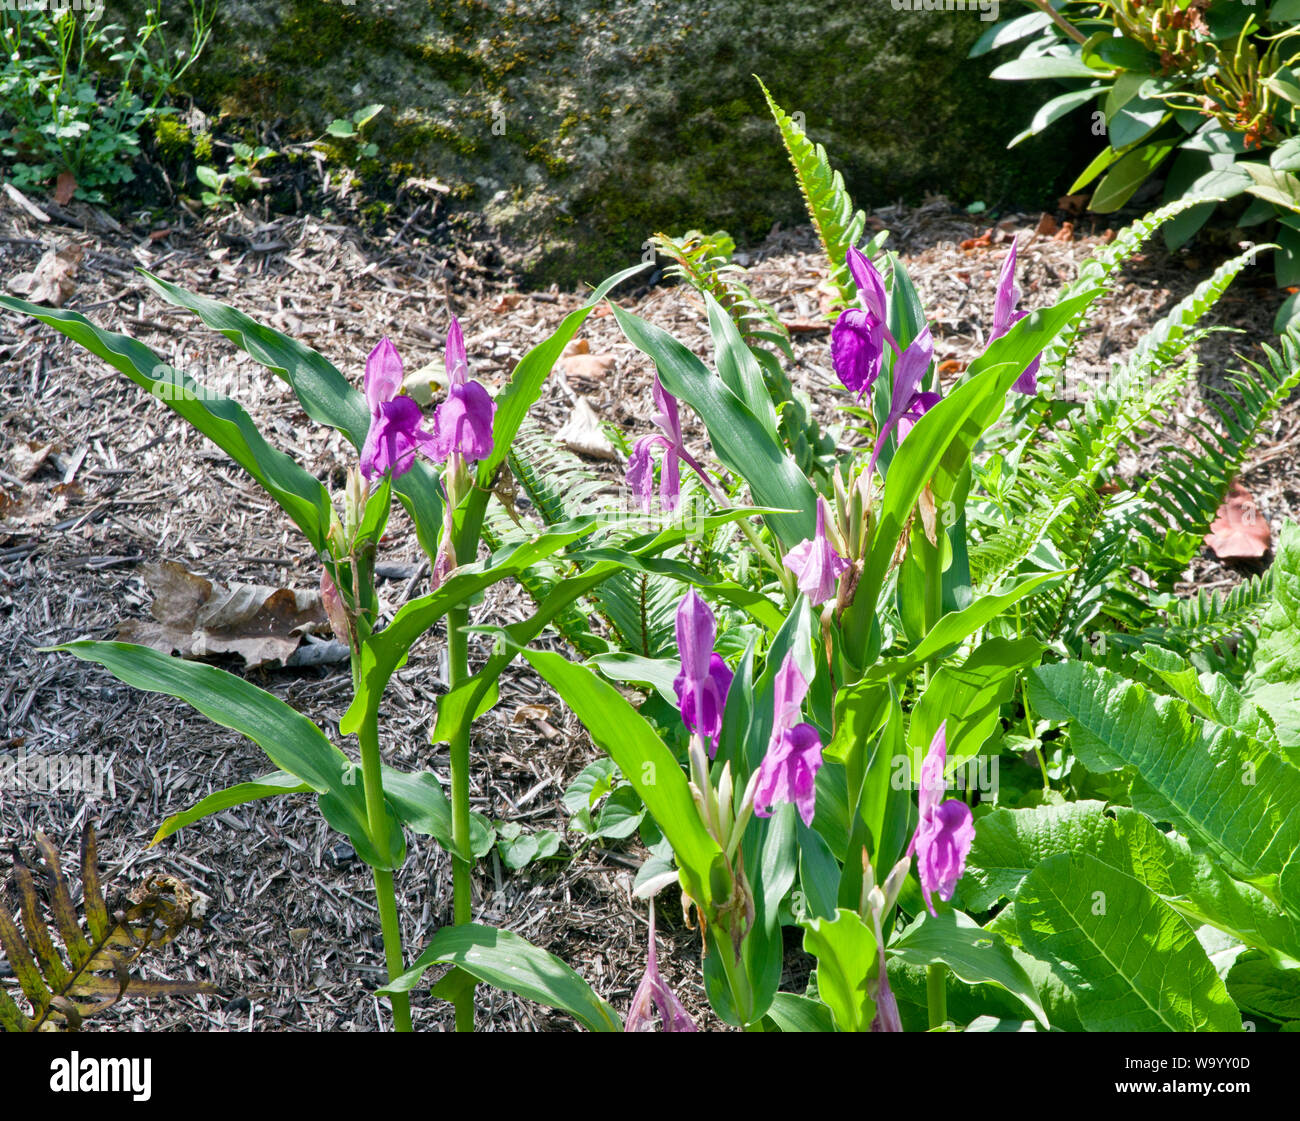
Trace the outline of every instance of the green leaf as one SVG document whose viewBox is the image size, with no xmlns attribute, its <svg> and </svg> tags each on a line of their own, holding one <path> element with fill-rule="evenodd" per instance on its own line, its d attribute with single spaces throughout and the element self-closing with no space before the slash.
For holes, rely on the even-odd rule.
<svg viewBox="0 0 1300 1121">
<path fill-rule="evenodd" d="M 665 390 L 688 403 L 704 422 L 715 452 L 723 465 L 748 481 L 756 505 L 792 512 L 766 515 L 766 520 L 787 550 L 813 536 L 815 527 L 816 493 L 793 459 L 724 381 L 710 372 L 692 351 L 661 329 L 611 303 L 614 314 L 626 337 L 653 360 Z"/>
<path fill-rule="evenodd" d="M 1050 1030 L 1050 1025 L 1032 982 L 999 935 L 983 929 L 969 916 L 946 908 L 936 916 L 925 913 L 889 944 L 886 952 L 914 965 L 926 966 L 942 962 L 950 967 L 957 978 L 969 984 L 995 984 L 1007 990 L 1024 1004 L 1045 1029 Z"/>
<path fill-rule="evenodd" d="M 682 768 L 642 715 L 633 708 L 614 687 L 605 682 L 593 671 L 549 651 L 526 649 L 521 654 L 556 691 L 583 724 L 597 746 L 608 754 L 631 784 L 674 849 L 687 895 L 705 907 L 711 898 L 708 890 L 713 869 L 725 863 L 723 852 L 701 823 Z"/>
<path fill-rule="evenodd" d="M 1268 22 L 1275 24 L 1286 24 L 1300 22 L 1300 0 L 1275 0 L 1268 13 Z"/>
<path fill-rule="evenodd" d="M 1078 56 L 1039 56 L 1028 58 L 1019 58 L 1002 64 L 993 70 L 990 77 L 1000 80 L 1026 80 L 1068 78 L 1097 78 L 1100 72 L 1086 65 Z"/>
<path fill-rule="evenodd" d="M 818 995 L 831 1010 L 837 1029 L 843 1032 L 868 1032 L 875 1013 L 875 1002 L 867 993 L 868 976 L 876 963 L 877 942 L 874 935 L 855 912 L 840 907 L 834 919 L 815 918 L 804 922 L 804 950 L 817 958 Z"/>
<path fill-rule="evenodd" d="M 250 782 L 238 784 L 210 794 L 190 809 L 170 816 L 164 821 L 150 842 L 149 848 L 194 822 L 232 807 L 268 797 L 290 793 L 304 793 L 314 791 L 310 785 L 301 781 L 297 776 L 284 771 L 277 771 Z"/>
<path fill-rule="evenodd" d="M 331 825 L 348 835 L 358 853 L 375 867 L 388 868 L 399 866 L 405 852 L 400 828 L 390 828 L 390 850 L 380 854 L 370 841 L 363 790 L 352 763 L 310 720 L 273 695 L 236 676 L 214 666 L 171 657 L 149 648 L 123 643 L 79 641 L 51 648 L 103 666 L 119 679 L 136 688 L 180 698 L 219 725 L 233 729 L 255 742 L 278 768 L 293 775 L 319 794 L 321 809 Z"/>
<path fill-rule="evenodd" d="M 1086 853 L 1061 853 L 1037 865 L 1025 879 L 1014 902 L 1017 930 L 1026 951 L 1052 964 L 1053 970 L 1078 997 L 1078 1013 L 1087 1031 L 1240 1031 L 1241 1018 L 1189 924 L 1143 885 Z"/>
<path fill-rule="evenodd" d="M 1251 671 L 1246 690 L 1251 700 L 1270 714 L 1275 725 L 1280 742 L 1289 747 L 1300 747 L 1300 524 L 1288 520 L 1279 534 L 1276 556 L 1272 566 L 1273 580 L 1273 600 L 1262 618 Z"/>
<path fill-rule="evenodd" d="M 1288 887 L 1300 873 L 1300 771 L 1279 754 L 1240 732 L 1196 718 L 1184 700 L 1152 695 L 1148 689 L 1109 670 L 1081 662 L 1068 662 L 1036 668 L 1028 677 L 1031 700 L 1038 716 L 1071 722 L 1073 753 L 1088 769 L 1101 773 L 1130 766 L 1132 806 L 1157 821 L 1170 821 L 1237 877 L 1278 895 L 1289 911 L 1300 909 L 1300 899 Z"/>
<path fill-rule="evenodd" d="M 0 305 L 31 316 L 56 329 L 119 371 L 164 403 L 223 450 L 257 482 L 285 510 L 318 552 L 324 552 L 330 516 L 330 497 L 320 482 L 285 454 L 269 446 L 244 409 L 234 401 L 199 385 L 186 372 L 173 368 L 142 343 L 121 334 L 102 330 L 76 312 L 46 308 L 0 295 Z"/>
<path fill-rule="evenodd" d="M 779 991 L 775 996 L 767 1014 L 782 1033 L 807 1032 L 830 1033 L 835 1031 L 835 1023 L 831 1011 L 825 1004 L 807 997 Z"/>
<path fill-rule="evenodd" d="M 753 352 L 745 342 L 733 320 L 710 293 L 705 290 L 703 294 L 707 310 L 718 372 L 723 381 L 764 427 L 774 440 L 778 439 L 776 412 L 761 369 Z"/>
<path fill-rule="evenodd" d="M 433 772 L 406 773 L 384 765 L 382 771 L 385 796 L 397 819 L 419 834 L 433 837 L 444 850 L 471 863 L 490 852 L 495 840 L 493 829 L 487 819 L 477 812 L 470 812 L 470 853 L 462 853 L 454 844 L 451 809 L 441 785 Z"/>
<path fill-rule="evenodd" d="M 191 292 L 142 270 L 146 283 L 164 299 L 195 314 L 206 326 L 218 331 L 257 362 L 288 383 L 307 415 L 317 422 L 338 429 L 359 452 L 363 446 L 371 421 L 364 397 L 327 359 L 306 345 L 257 322 L 236 309 Z M 422 549 L 432 558 L 436 552 L 443 519 L 438 472 L 418 456 L 411 470 L 394 480 L 393 486 L 414 521 Z"/>
<path fill-rule="evenodd" d="M 1110 213 L 1122 207 L 1152 173 L 1178 147 L 1177 140 L 1160 140 L 1126 152 L 1116 161 L 1099 184 L 1089 205 L 1091 210 L 1097 213 Z"/>
<path fill-rule="evenodd" d="M 511 822 L 496 827 L 497 846 L 503 864 L 512 870 L 518 870 L 535 861 L 549 859 L 559 853 L 560 837 L 555 831 L 549 830 L 533 833 L 524 833 L 520 824 Z"/>
<path fill-rule="evenodd" d="M 614 651 L 596 655 L 588 659 L 587 664 L 594 666 L 606 677 L 612 680 L 650 686 L 667 702 L 677 704 L 673 684 L 681 665 L 676 659 L 658 658 L 649 658 L 636 654 Z"/>
<path fill-rule="evenodd" d="M 984 31 L 968 53 L 968 58 L 978 57 L 1011 43 L 1019 41 L 1049 27 L 1052 21 L 1048 14 L 1041 12 L 1032 12 L 1010 19 L 1001 21 Z"/>
<path fill-rule="evenodd" d="M 614 1010 L 593 992 L 589 985 L 564 962 L 514 933 L 476 924 L 443 927 L 408 971 L 379 990 L 382 995 L 410 992 L 430 967 L 440 964 L 452 964 L 484 983 L 567 1013 L 591 1031 L 622 1031 L 622 1021 Z"/>
<path fill-rule="evenodd" d="M 1072 194 L 1081 190 L 1090 183 L 1099 175 L 1119 159 L 1121 154 L 1107 144 L 1080 174 L 1068 189 L 1067 193 Z"/>
<path fill-rule="evenodd" d="M 1246 189 L 1257 197 L 1294 212 L 1300 212 L 1300 180 L 1293 174 L 1256 161 L 1243 161 L 1236 165 L 1249 174 L 1254 183 Z"/>
<path fill-rule="evenodd" d="M 1053 98 L 1041 105 L 1035 113 L 1028 128 L 1021 132 L 1008 144 L 1008 148 L 1015 147 L 1024 140 L 1040 133 L 1057 120 L 1093 100 L 1105 91 L 1105 87 L 1098 86 L 1085 89 L 1068 91 Z"/>
</svg>

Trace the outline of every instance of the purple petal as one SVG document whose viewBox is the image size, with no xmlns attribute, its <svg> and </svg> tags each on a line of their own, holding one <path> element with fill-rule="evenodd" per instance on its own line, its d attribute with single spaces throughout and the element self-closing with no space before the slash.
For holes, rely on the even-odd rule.
<svg viewBox="0 0 1300 1121">
<path fill-rule="evenodd" d="M 703 599 L 692 589 L 682 600 L 677 613 L 676 634 L 682 667 L 673 684 L 683 721 L 687 728 L 709 743 L 710 757 L 716 753 L 727 695 L 733 676 L 722 658 L 713 652 L 716 624 L 713 614 Z"/>
<path fill-rule="evenodd" d="M 468 377 L 468 365 L 462 330 L 457 318 L 453 315 L 449 326 L 445 354 L 445 363 L 449 388 L 464 385 Z"/>
<path fill-rule="evenodd" d="M 653 484 L 653 464 L 652 449 L 664 438 L 654 435 L 638 438 L 633 448 L 625 477 L 629 487 L 636 496 L 644 512 L 650 512 Z"/>
<path fill-rule="evenodd" d="M 914 405 L 919 394 L 919 387 L 931 364 L 934 347 L 930 329 L 927 324 L 894 364 L 894 381 L 889 414 L 879 433 L 868 468 L 869 472 L 875 469 L 878 456 L 887 438 Z"/>
<path fill-rule="evenodd" d="M 754 811 L 760 817 L 770 817 L 772 806 L 778 803 L 793 803 L 805 824 L 811 827 L 815 809 L 815 776 L 822 763 L 822 745 L 816 728 L 809 723 L 800 723 L 775 735 L 761 764 L 755 788 Z"/>
<path fill-rule="evenodd" d="M 944 902 L 951 899 L 958 881 L 964 872 L 965 862 L 976 834 L 971 809 L 961 800 L 951 799 L 939 806 L 928 823 L 924 823 L 918 833 L 917 851 L 918 873 L 927 909 L 935 915 L 930 895 L 937 894 Z"/>
<path fill-rule="evenodd" d="M 883 324 L 871 312 L 850 308 L 841 313 L 831 330 L 831 353 L 833 366 L 837 375 L 848 390 L 860 396 L 872 388 L 881 368 L 884 346 Z"/>
<path fill-rule="evenodd" d="M 990 337 L 990 341 L 1000 337 L 1008 331 L 1014 322 L 1014 311 L 1021 295 L 1015 281 L 1015 275 L 1017 260 L 1017 244 L 1014 240 L 1001 268 L 995 300 L 994 316 Z"/>
<path fill-rule="evenodd" d="M 459 453 L 467 461 L 474 462 L 486 458 L 493 449 L 492 428 L 496 405 L 484 387 L 476 381 L 467 381 L 461 385 L 452 385 L 446 399 L 438 406 L 434 416 L 433 451 L 435 458 L 444 461 L 454 453 Z"/>
<path fill-rule="evenodd" d="M 681 1003 L 663 979 L 658 970 L 653 901 L 652 901 L 649 925 L 649 945 L 646 970 L 632 1000 L 624 1025 L 624 1032 L 652 1032 L 654 1028 L 654 1012 L 657 1007 L 663 1032 L 697 1032 L 698 1028 Z"/>
<path fill-rule="evenodd" d="M 819 496 L 815 538 L 799 543 L 783 558 L 787 568 L 796 575 L 798 590 L 808 596 L 812 605 L 819 605 L 835 594 L 837 578 L 849 567 L 848 562 L 835 551 L 825 533 L 827 505 L 825 499 Z"/>
<path fill-rule="evenodd" d="M 943 398 L 939 392 L 922 392 L 915 396 L 907 412 L 897 422 L 897 437 L 900 445 L 918 420 Z"/>
<path fill-rule="evenodd" d="M 417 403 L 407 396 L 399 395 L 389 401 L 381 403 L 378 414 L 373 417 L 361 454 L 360 466 L 363 476 L 370 481 L 391 471 L 396 478 L 411 469 L 416 451 L 433 454 L 434 438 L 420 428 L 422 414 Z"/>
<path fill-rule="evenodd" d="M 946 766 L 946 720 L 939 725 L 921 767 L 919 789 L 919 803 L 922 819 L 933 813 L 946 794 L 944 773 Z"/>
<path fill-rule="evenodd" d="M 656 374 L 652 390 L 654 401 L 659 411 L 652 416 L 652 420 L 663 432 L 674 448 L 680 448 L 684 446 L 677 399 L 665 389 Z"/>
<path fill-rule="evenodd" d="M 875 994 L 876 1014 L 869 1029 L 873 1032 L 902 1032 L 903 1030 L 896 1000 L 889 985 L 886 970 L 883 945 L 880 951 L 879 970 Z"/>
<path fill-rule="evenodd" d="M 364 393 L 372 416 L 377 415 L 382 404 L 392 400 L 399 393 L 404 377 L 403 363 L 393 343 L 386 336 L 371 351 L 366 362 L 364 380 Z"/>
<path fill-rule="evenodd" d="M 790 729 L 799 721 L 803 702 L 808 690 L 808 683 L 796 664 L 792 653 L 787 653 L 774 678 L 774 711 L 772 741 L 782 732 Z"/>
<path fill-rule="evenodd" d="M 858 288 L 865 307 L 882 323 L 886 317 L 886 294 L 883 281 L 879 273 L 866 255 L 855 247 L 850 247 L 847 254 L 847 261 L 850 272 Z"/>
</svg>

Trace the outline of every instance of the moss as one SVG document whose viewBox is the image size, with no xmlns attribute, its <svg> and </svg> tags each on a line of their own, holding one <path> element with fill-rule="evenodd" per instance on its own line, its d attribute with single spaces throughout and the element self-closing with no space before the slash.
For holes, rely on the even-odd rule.
<svg viewBox="0 0 1300 1121">
<path fill-rule="evenodd" d="M 373 127 L 381 166 L 396 174 L 431 175 L 454 185 L 454 199 L 480 206 L 505 238 L 541 247 L 533 270 L 536 280 L 597 280 L 600 268 L 634 259 L 650 231 L 723 226 L 743 241 L 803 213 L 789 168 L 751 72 L 759 71 L 784 107 L 805 113 L 809 134 L 826 145 L 860 206 L 881 205 L 939 190 L 960 203 L 1044 205 L 1061 192 L 1071 137 L 1065 125 L 1008 153 L 1004 146 L 1051 90 L 988 79 L 999 58 L 965 59 L 970 44 L 988 25 L 971 12 L 895 12 L 891 5 L 857 0 L 776 0 L 764 6 L 741 0 L 664 0 L 631 6 L 623 0 L 375 0 L 363 6 L 327 0 L 223 0 L 212 44 L 185 81 L 203 106 L 246 118 L 284 120 L 290 136 L 318 137 L 331 120 L 374 100 L 391 106 Z M 110 7 L 140 10 L 147 0 L 110 0 Z M 498 109 L 507 114 L 504 136 L 491 128 Z"/>
</svg>

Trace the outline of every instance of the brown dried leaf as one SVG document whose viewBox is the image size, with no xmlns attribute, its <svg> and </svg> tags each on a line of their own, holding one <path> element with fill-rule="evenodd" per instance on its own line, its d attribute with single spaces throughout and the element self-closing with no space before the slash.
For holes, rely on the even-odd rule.
<svg viewBox="0 0 1300 1121">
<path fill-rule="evenodd" d="M 125 620 L 119 627 L 117 637 L 151 647 L 165 653 L 178 652 L 184 657 L 195 658 L 228 653 L 240 654 L 248 669 L 274 662 L 285 663 L 298 647 L 305 632 L 329 633 L 330 628 L 319 590 L 307 591 L 239 584 L 225 587 L 195 575 L 173 561 L 141 566 L 142 576 L 154 598 L 150 608 L 154 621 Z"/>
<path fill-rule="evenodd" d="M 35 442 L 24 442 L 18 441 L 9 449 L 6 466 L 6 472 L 23 482 L 29 480 L 45 461 L 53 446 L 52 444 L 41 445 Z"/>
<path fill-rule="evenodd" d="M 74 175 L 69 171 L 65 170 L 58 175 L 53 198 L 58 206 L 65 206 L 70 203 L 76 192 L 78 184 Z"/>
<path fill-rule="evenodd" d="M 601 386 L 616 367 L 616 356 L 611 353 L 595 354 L 583 353 L 579 354 L 565 355 L 561 360 L 561 370 L 571 380 L 595 388 Z"/>
<path fill-rule="evenodd" d="M 78 265 L 83 255 L 82 246 L 72 243 L 59 250 L 51 249 L 46 252 L 31 273 L 20 273 L 11 278 L 7 284 L 10 290 L 34 303 L 44 303 L 54 307 L 61 307 L 76 290 L 75 277 Z"/>
<path fill-rule="evenodd" d="M 1219 510 L 1205 541 L 1219 559 L 1245 559 L 1263 557 L 1271 547 L 1271 529 L 1266 519 L 1260 514 L 1252 496 L 1240 483 L 1234 481 L 1226 500 Z"/>
<path fill-rule="evenodd" d="M 563 446 L 577 454 L 597 459 L 618 461 L 619 451 L 603 430 L 599 416 L 586 398 L 579 395 L 575 400 L 569 418 L 557 434 L 557 438 Z"/>
</svg>

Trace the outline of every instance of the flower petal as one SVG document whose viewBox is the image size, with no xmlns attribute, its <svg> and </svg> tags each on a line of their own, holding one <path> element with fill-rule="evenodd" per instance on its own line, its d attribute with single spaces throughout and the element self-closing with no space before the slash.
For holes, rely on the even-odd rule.
<svg viewBox="0 0 1300 1121">
<path fill-rule="evenodd" d="M 403 363 L 394 344 L 386 336 L 372 350 L 367 358 L 364 379 L 364 393 L 372 416 L 378 414 L 380 405 L 393 399 L 400 390 L 404 376 Z"/>
<path fill-rule="evenodd" d="M 445 364 L 449 387 L 464 385 L 468 377 L 468 365 L 462 330 L 457 318 L 453 315 L 449 326 L 445 354 Z"/>
</svg>

